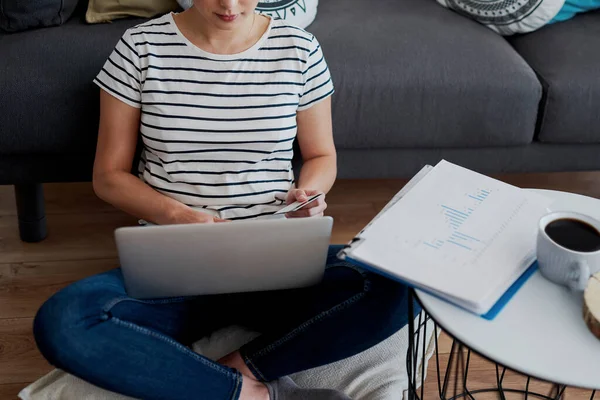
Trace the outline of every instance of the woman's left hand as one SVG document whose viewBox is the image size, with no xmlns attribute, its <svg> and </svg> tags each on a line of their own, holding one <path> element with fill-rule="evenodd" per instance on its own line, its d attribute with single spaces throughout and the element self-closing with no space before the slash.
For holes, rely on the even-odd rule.
<svg viewBox="0 0 600 400">
<path fill-rule="evenodd" d="M 325 194 L 308 204 L 299 210 L 285 214 L 287 218 L 300 218 L 320 216 L 324 216 L 324 211 L 327 207 L 325 200 Z M 318 190 L 302 189 L 291 189 L 286 196 L 286 204 L 290 204 L 297 201 L 302 202 L 307 200 L 311 196 L 318 194 L 323 192 Z"/>
</svg>

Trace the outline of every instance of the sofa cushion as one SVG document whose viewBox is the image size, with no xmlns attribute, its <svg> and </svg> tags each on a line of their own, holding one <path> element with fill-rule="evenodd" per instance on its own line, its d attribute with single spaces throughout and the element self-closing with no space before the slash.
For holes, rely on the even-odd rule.
<svg viewBox="0 0 600 400">
<path fill-rule="evenodd" d="M 0 154 L 68 153 L 72 154 L 93 153 L 97 137 L 99 102 L 99 90 L 92 82 L 126 28 L 146 20 L 130 19 L 116 21 L 110 24 L 89 25 L 84 22 L 82 14 L 75 16 L 61 27 L 27 31 L 14 34 L 0 34 L 0 107 Z"/>
<path fill-rule="evenodd" d="M 600 143 L 600 69 L 600 11 L 577 16 L 571 20 L 550 25 L 530 34 L 510 39 L 511 43 L 539 75 L 544 84 L 545 92 L 539 134 L 539 141 L 551 143 Z"/>
<path fill-rule="evenodd" d="M 15 32 L 33 28 L 61 25 L 67 21 L 74 11 L 77 5 L 77 0 L 0 0 L 0 29 L 9 32 Z"/>
<path fill-rule="evenodd" d="M 309 29 L 319 39 L 331 71 L 336 91 L 333 97 L 334 133 L 339 148 L 428 147 L 475 147 L 525 144 L 532 141 L 542 87 L 534 73 L 518 53 L 500 36 L 483 26 L 440 6 L 433 0 L 328 0 L 320 2 L 318 16 Z"/>
</svg>

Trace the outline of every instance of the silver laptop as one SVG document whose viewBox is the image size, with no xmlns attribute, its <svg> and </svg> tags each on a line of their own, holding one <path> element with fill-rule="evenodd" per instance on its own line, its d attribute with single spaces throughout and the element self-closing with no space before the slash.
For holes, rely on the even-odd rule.
<svg viewBox="0 0 600 400">
<path fill-rule="evenodd" d="M 114 232 L 127 293 L 134 298 L 155 298 L 275 290 L 310 286 L 319 282 L 323 276 L 333 222 L 331 217 L 236 221 L 227 223 L 175 225 L 119 228 Z"/>
</svg>

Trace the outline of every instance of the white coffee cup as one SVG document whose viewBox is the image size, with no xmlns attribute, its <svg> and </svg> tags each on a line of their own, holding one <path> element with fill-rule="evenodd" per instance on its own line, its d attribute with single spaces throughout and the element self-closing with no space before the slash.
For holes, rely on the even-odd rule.
<svg viewBox="0 0 600 400">
<path fill-rule="evenodd" d="M 553 240 L 546 232 L 546 227 L 552 222 L 562 219 L 571 219 L 583 222 L 591 226 L 600 232 L 600 221 L 583 214 L 572 212 L 555 212 L 545 216 L 540 219 L 537 241 L 537 258 L 540 271 L 544 277 L 555 283 L 566 286 L 575 291 L 584 291 L 591 276 L 600 270 L 600 250 L 587 252 L 581 251 L 577 251 L 567 248 Z"/>
</svg>

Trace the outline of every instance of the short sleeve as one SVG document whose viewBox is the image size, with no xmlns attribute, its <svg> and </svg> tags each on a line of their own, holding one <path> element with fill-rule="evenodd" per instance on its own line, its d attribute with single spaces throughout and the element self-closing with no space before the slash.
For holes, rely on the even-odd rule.
<svg viewBox="0 0 600 400">
<path fill-rule="evenodd" d="M 314 36 L 309 48 L 310 53 L 303 72 L 304 82 L 303 91 L 300 98 L 298 109 L 300 111 L 310 108 L 310 107 L 333 94 L 334 90 L 333 84 L 329 70 L 320 45 Z"/>
<path fill-rule="evenodd" d="M 127 30 L 115 47 L 108 59 L 94 80 L 94 83 L 118 99 L 131 106 L 137 108 L 141 108 L 141 73 L 139 53 L 136 51 L 135 42 Z"/>
</svg>

